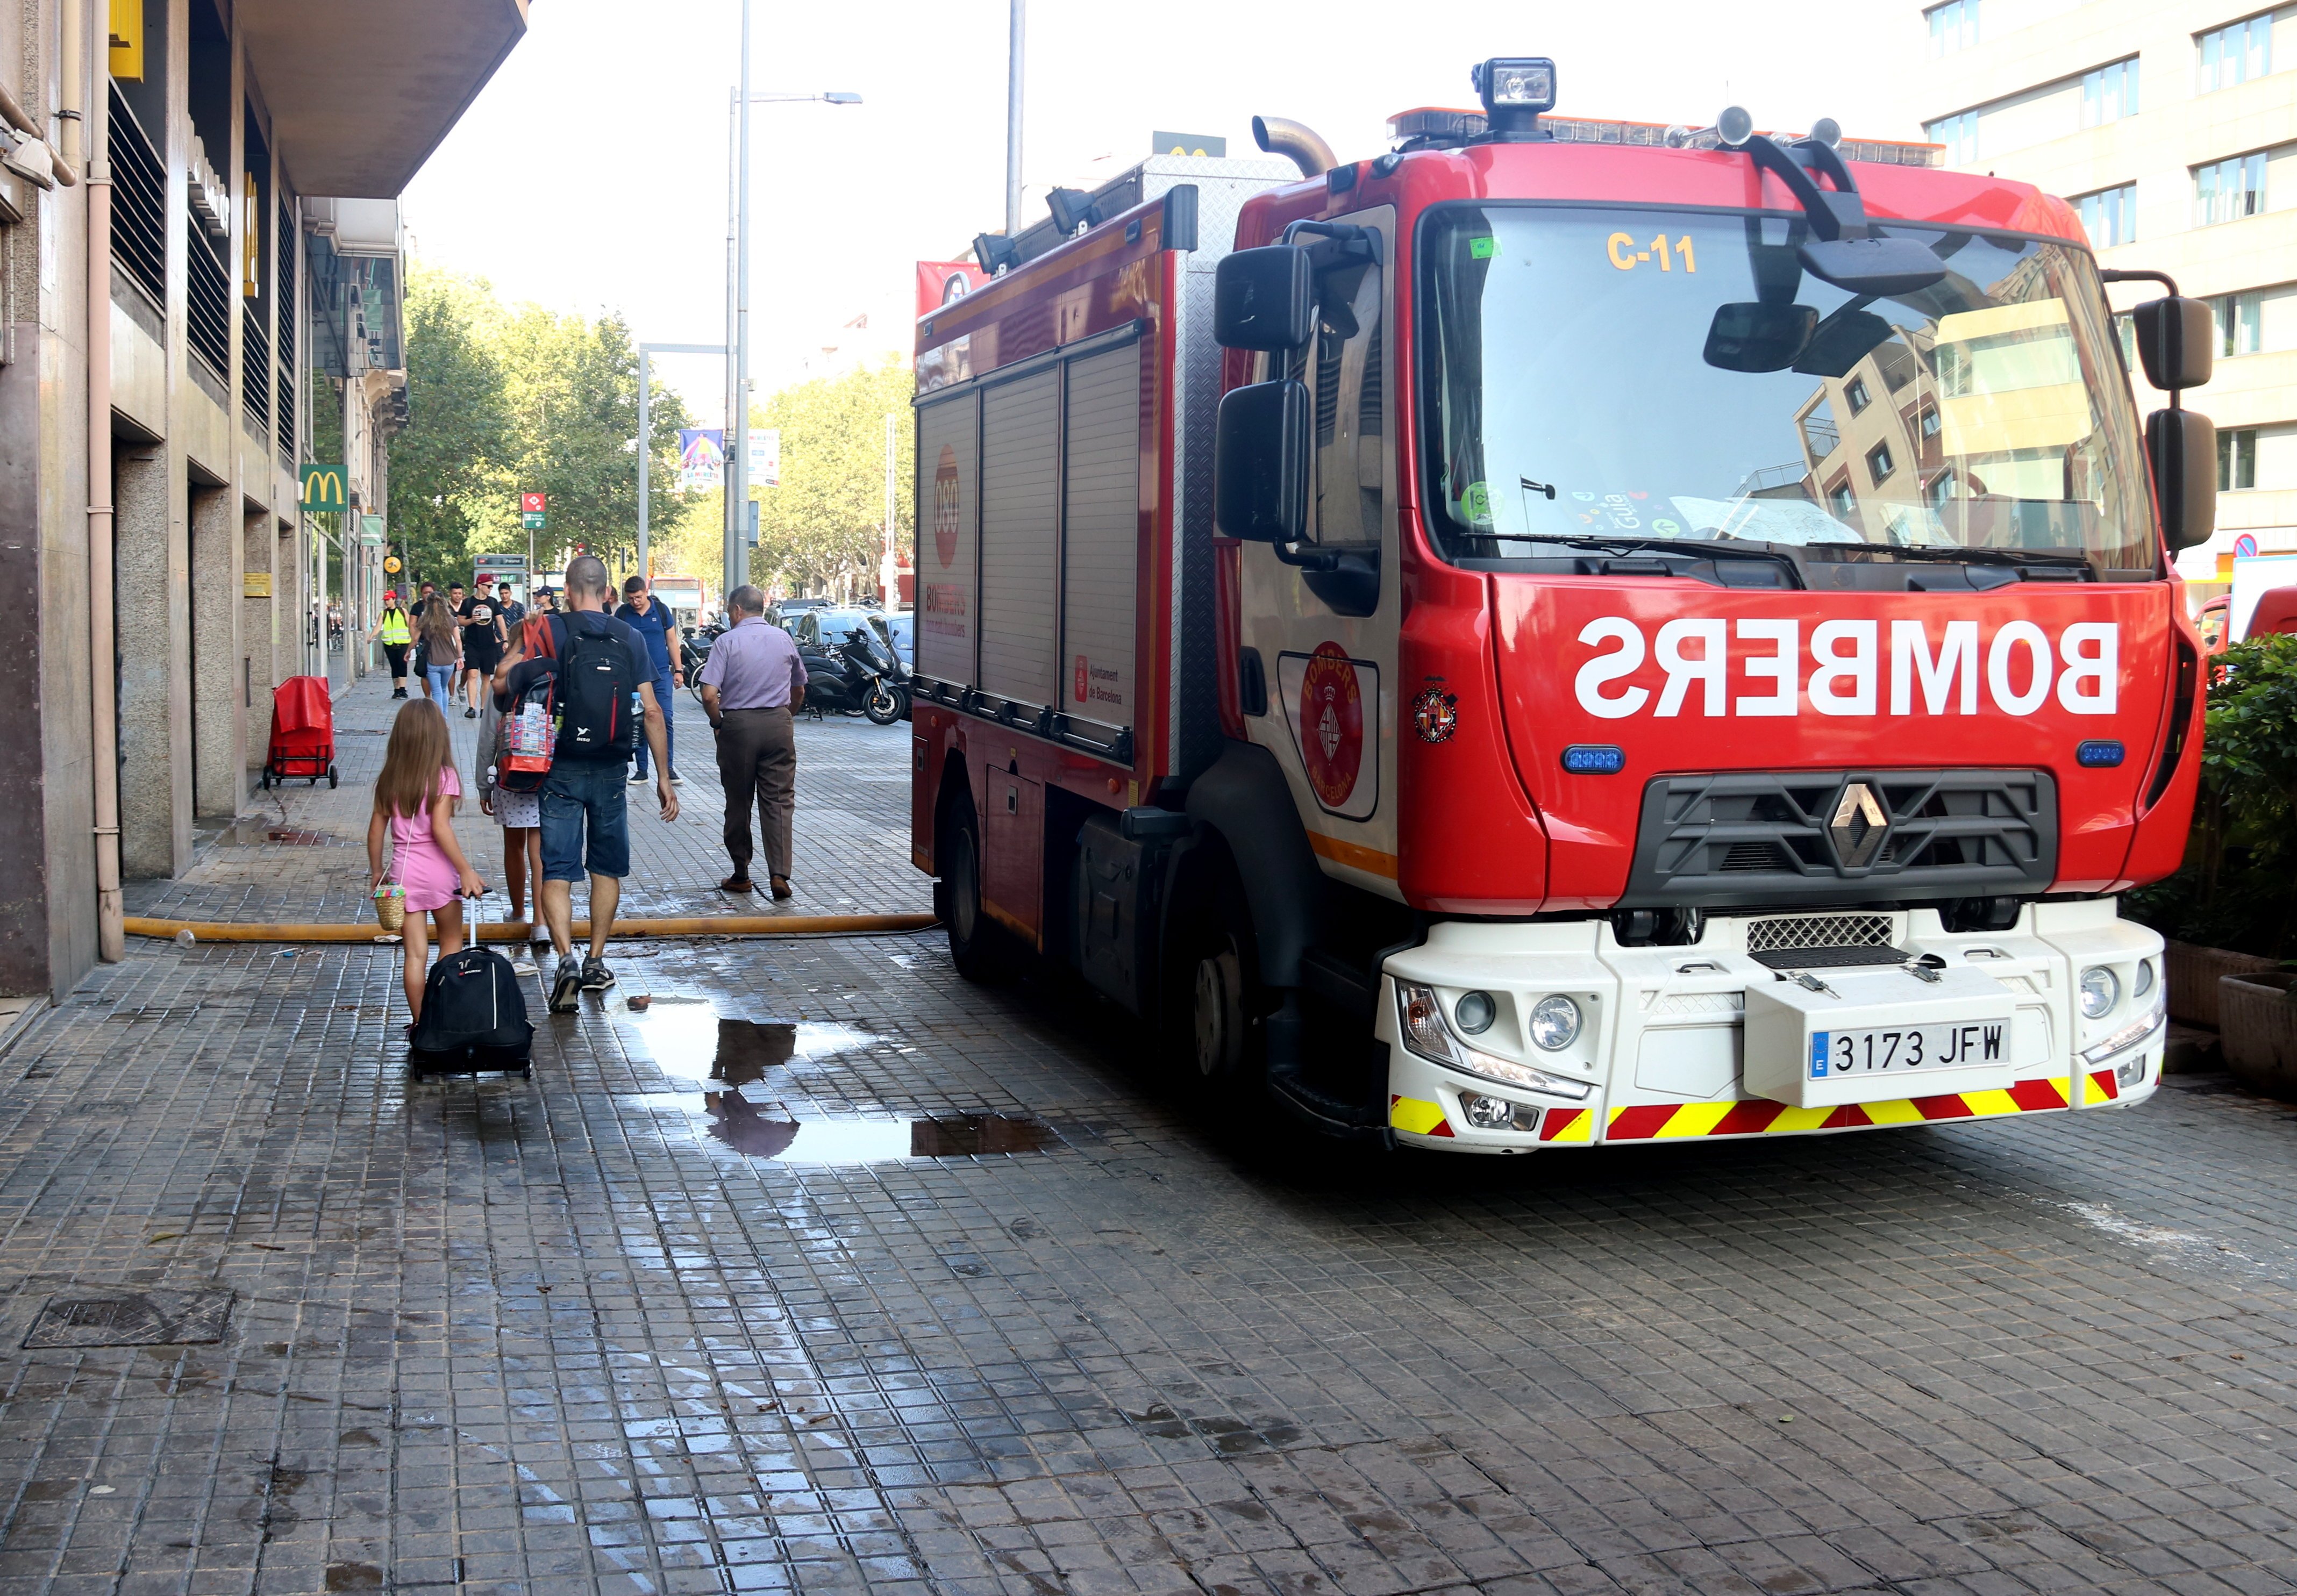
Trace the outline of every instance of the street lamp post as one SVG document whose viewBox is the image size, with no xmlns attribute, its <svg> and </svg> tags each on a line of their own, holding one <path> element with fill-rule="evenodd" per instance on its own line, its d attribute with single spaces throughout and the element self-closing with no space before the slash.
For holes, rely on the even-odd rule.
<svg viewBox="0 0 2297 1596">
<path fill-rule="evenodd" d="M 728 592 L 747 581 L 746 510 L 747 498 L 746 457 L 749 360 L 748 342 L 750 150 L 749 106 L 753 103 L 818 102 L 836 105 L 861 104 L 861 95 L 849 91 L 751 92 L 751 0 L 743 0 L 738 87 L 732 91 L 729 110 L 734 121 L 735 171 L 731 316 L 727 341 L 733 353 L 726 427 L 724 578 Z"/>
</svg>

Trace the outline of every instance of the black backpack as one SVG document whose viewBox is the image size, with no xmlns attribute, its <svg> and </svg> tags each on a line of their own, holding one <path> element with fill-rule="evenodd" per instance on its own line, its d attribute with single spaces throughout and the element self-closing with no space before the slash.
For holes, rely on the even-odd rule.
<svg viewBox="0 0 2297 1596">
<path fill-rule="evenodd" d="M 409 1065 L 421 1070 L 454 1072 L 527 1070 L 534 1027 L 527 1020 L 523 993 L 510 963 L 490 950 L 473 946 L 439 959 L 428 974 L 423 1013 L 409 1044 Z"/>
<path fill-rule="evenodd" d="M 636 751 L 636 727 L 631 707 L 639 682 L 628 646 L 604 618 L 580 611 L 562 620 L 556 705 L 561 725 L 556 756 L 561 760 L 631 760 Z"/>
</svg>

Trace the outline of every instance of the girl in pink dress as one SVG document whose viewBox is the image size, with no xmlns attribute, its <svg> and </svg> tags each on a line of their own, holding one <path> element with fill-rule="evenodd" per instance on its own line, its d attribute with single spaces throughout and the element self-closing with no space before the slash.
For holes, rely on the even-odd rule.
<svg viewBox="0 0 2297 1596">
<path fill-rule="evenodd" d="M 392 724 L 366 840 L 374 886 L 380 886 L 388 875 L 404 888 L 406 917 L 402 933 L 403 983 L 413 1019 L 419 1020 L 425 991 L 431 920 L 434 918 L 441 956 L 453 955 L 464 945 L 464 925 L 459 894 L 477 896 L 485 887 L 465 860 L 451 826 L 461 792 L 446 720 L 437 703 L 417 698 L 405 703 Z"/>
</svg>

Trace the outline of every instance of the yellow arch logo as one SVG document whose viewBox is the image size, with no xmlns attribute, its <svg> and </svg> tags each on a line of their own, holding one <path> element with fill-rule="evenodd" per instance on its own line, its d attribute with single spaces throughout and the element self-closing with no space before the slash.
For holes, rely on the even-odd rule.
<svg viewBox="0 0 2297 1596">
<path fill-rule="evenodd" d="M 345 468 L 339 465 L 305 465 L 301 467 L 301 499 L 304 510 L 313 512 L 336 512 L 348 510 Z"/>
</svg>

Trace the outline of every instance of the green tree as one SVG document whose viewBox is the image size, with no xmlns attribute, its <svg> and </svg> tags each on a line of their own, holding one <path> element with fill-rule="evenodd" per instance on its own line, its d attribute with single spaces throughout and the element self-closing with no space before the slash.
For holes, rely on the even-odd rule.
<svg viewBox="0 0 2297 1596">
<path fill-rule="evenodd" d="M 498 334 L 502 314 L 487 284 L 416 263 L 410 268 L 406 307 L 408 421 L 390 443 L 389 525 L 414 578 L 443 582 L 460 578 L 473 552 L 472 535 L 506 489 L 503 466 L 512 440 Z"/>
<path fill-rule="evenodd" d="M 881 365 L 786 387 L 770 397 L 752 424 L 780 429 L 780 486 L 755 490 L 762 502 L 760 546 L 751 560 L 753 576 L 778 573 L 787 585 L 833 588 L 848 595 L 874 586 L 879 562 L 885 502 L 885 417 L 894 415 L 895 514 L 897 546 L 911 547 L 913 435 L 911 373 L 890 355 Z"/>
</svg>

